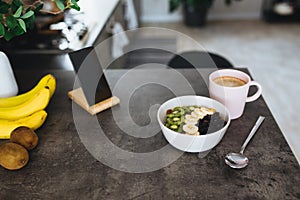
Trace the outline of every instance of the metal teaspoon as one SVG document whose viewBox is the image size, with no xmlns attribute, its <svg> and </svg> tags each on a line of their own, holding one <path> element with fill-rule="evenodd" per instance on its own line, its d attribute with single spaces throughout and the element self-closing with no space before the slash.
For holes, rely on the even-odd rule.
<svg viewBox="0 0 300 200">
<path fill-rule="evenodd" d="M 262 123 L 265 118 L 264 116 L 259 116 L 259 117 L 251 131 L 248 136 L 241 148 L 240 152 L 238 153 L 228 153 L 225 157 L 225 163 L 232 168 L 240 169 L 245 167 L 248 165 L 248 161 L 249 161 L 247 157 L 243 155 L 243 153 L 250 140 L 251 140 L 254 135 L 259 127 Z"/>
</svg>

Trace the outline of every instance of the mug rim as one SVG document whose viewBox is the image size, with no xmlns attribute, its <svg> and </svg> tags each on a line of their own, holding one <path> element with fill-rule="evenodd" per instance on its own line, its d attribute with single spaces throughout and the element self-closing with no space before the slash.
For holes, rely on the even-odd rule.
<svg viewBox="0 0 300 200">
<path fill-rule="evenodd" d="M 238 89 L 242 88 L 247 87 L 249 86 L 252 80 L 251 80 L 250 76 L 246 73 L 242 71 L 235 69 L 219 69 L 213 72 L 209 75 L 209 83 L 214 85 L 215 86 L 222 88 L 230 89 L 235 90 L 233 89 Z M 240 86 L 231 87 L 229 86 L 222 86 L 214 82 L 212 77 L 215 73 L 216 74 L 222 72 L 236 72 L 242 74 L 248 79 L 244 85 Z M 241 79 L 245 81 L 245 80 L 239 77 L 237 77 L 232 75 L 228 75 L 226 76 L 230 76 Z M 214 78 L 219 77 L 221 77 L 219 76 L 221 75 L 217 76 Z"/>
</svg>

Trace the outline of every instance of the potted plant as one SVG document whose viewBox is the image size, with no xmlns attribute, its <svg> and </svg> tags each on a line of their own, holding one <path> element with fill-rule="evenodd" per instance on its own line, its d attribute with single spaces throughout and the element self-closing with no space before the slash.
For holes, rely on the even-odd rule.
<svg viewBox="0 0 300 200">
<path fill-rule="evenodd" d="M 214 0 L 169 0 L 169 6 L 170 12 L 172 12 L 176 10 L 182 3 L 183 5 L 184 21 L 186 25 L 191 26 L 204 26 L 206 22 L 207 14 L 209 9 L 213 3 Z M 226 5 L 230 5 L 232 0 L 225 0 Z"/>
<path fill-rule="evenodd" d="M 77 3 L 80 0 L 0 0 L 0 37 L 4 37 L 4 39 L 8 41 L 15 37 L 26 33 L 28 29 L 33 29 L 35 20 L 35 15 L 39 13 L 50 14 L 54 15 L 62 12 L 66 10 L 72 8 L 72 9 L 81 10 Z"/>
</svg>

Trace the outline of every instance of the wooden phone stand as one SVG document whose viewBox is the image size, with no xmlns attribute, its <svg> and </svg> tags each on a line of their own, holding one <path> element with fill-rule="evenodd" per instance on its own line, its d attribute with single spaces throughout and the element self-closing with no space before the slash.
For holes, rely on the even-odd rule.
<svg viewBox="0 0 300 200">
<path fill-rule="evenodd" d="M 78 88 L 68 92 L 68 97 L 84 109 L 92 115 L 94 115 L 111 107 L 120 103 L 120 99 L 118 97 L 114 96 L 105 100 L 95 104 L 96 105 L 89 106 L 89 105 L 81 88 Z"/>
</svg>

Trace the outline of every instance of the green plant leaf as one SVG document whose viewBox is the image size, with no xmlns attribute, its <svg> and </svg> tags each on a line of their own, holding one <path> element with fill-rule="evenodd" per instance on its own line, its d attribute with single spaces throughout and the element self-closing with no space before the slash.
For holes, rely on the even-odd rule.
<svg viewBox="0 0 300 200">
<path fill-rule="evenodd" d="M 21 16 L 22 12 L 23 6 L 20 6 L 17 10 L 13 16 L 16 18 L 19 18 Z"/>
<path fill-rule="evenodd" d="M 17 36 L 24 34 L 28 30 L 34 28 L 35 22 L 35 14 L 41 10 L 43 6 L 43 1 L 37 1 L 32 5 L 36 8 L 30 7 L 25 8 L 23 5 L 23 0 L 0 0 L 0 36 L 2 36 L 8 41 Z M 68 8 L 71 8 L 79 11 L 80 7 L 77 2 L 80 0 L 50 0 L 55 2 L 58 8 L 62 11 Z"/>
<path fill-rule="evenodd" d="M 23 6 L 23 4 L 21 0 L 13 0 L 12 3 L 13 4 L 17 6 L 18 7 Z"/>
<path fill-rule="evenodd" d="M 62 0 L 55 0 L 55 2 L 58 8 L 62 11 L 65 9 L 64 1 Z"/>
<path fill-rule="evenodd" d="M 18 22 L 20 26 L 23 30 L 25 33 L 26 31 L 26 25 L 23 19 L 17 19 Z"/>
<path fill-rule="evenodd" d="M 71 8 L 76 9 L 74 10 L 80 11 L 80 8 L 78 4 L 77 5 L 78 0 L 71 0 L 72 4 Z"/>
<path fill-rule="evenodd" d="M 15 18 L 11 15 L 7 16 L 6 20 L 6 24 L 9 29 L 14 29 L 18 24 L 18 23 Z"/>
<path fill-rule="evenodd" d="M 17 36 L 20 35 L 24 34 L 24 30 L 18 25 L 13 29 L 9 30 L 5 29 L 5 33 L 4 37 L 6 41 L 7 40 L 8 41 Z"/>
<path fill-rule="evenodd" d="M 14 34 L 13 33 L 9 31 L 5 31 L 4 39 L 7 41 L 11 40 L 14 36 Z"/>
<path fill-rule="evenodd" d="M 42 9 L 44 4 L 39 2 L 35 4 L 36 8 L 35 11 L 38 12 Z"/>
<path fill-rule="evenodd" d="M 0 23 L 0 36 L 4 36 L 5 34 L 5 29 L 2 23 Z"/>
<path fill-rule="evenodd" d="M 33 29 L 35 25 L 35 15 L 32 15 L 31 17 L 24 19 L 27 29 Z"/>
<path fill-rule="evenodd" d="M 25 32 L 22 27 L 18 24 L 13 30 L 10 31 L 13 33 L 14 37 L 15 36 L 21 35 L 25 33 Z"/>
<path fill-rule="evenodd" d="M 23 3 L 19 0 L 13 0 L 11 4 L 11 9 L 12 13 L 14 13 L 18 10 L 20 6 L 23 6 Z"/>
<path fill-rule="evenodd" d="M 5 14 L 7 14 L 9 12 L 9 8 L 10 6 L 4 2 L 1 1 L 0 6 L 0 13 Z"/>
<path fill-rule="evenodd" d="M 80 7 L 77 5 L 74 4 L 70 7 L 78 11 L 80 11 Z"/>
<path fill-rule="evenodd" d="M 22 19 L 26 19 L 32 16 L 33 14 L 34 16 L 34 12 L 31 10 L 25 13 L 25 14 L 21 16 Z"/>
</svg>

